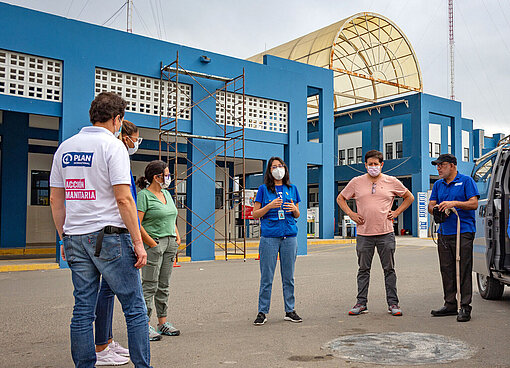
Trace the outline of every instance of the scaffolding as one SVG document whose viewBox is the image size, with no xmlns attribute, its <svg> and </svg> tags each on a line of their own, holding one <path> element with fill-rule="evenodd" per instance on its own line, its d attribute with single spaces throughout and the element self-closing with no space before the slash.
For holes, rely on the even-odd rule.
<svg viewBox="0 0 510 368">
<path fill-rule="evenodd" d="M 245 192 L 246 174 L 245 151 L 246 98 L 245 93 L 245 72 L 243 67 L 242 74 L 232 78 L 213 75 L 187 70 L 180 64 L 178 51 L 175 60 L 168 65 L 160 64 L 159 119 L 159 158 L 162 159 L 165 150 L 168 165 L 173 161 L 173 179 L 170 189 L 177 207 L 184 208 L 187 214 L 178 216 L 187 224 L 186 234 L 181 238 L 186 239 L 192 230 L 196 230 L 200 235 L 186 244 L 186 246 L 178 251 L 177 256 L 203 236 L 212 242 L 224 252 L 226 261 L 230 255 L 242 255 L 246 261 Z M 219 169 L 223 175 L 222 198 L 222 215 L 217 219 L 216 202 L 214 211 L 206 217 L 200 216 L 188 206 L 185 197 L 179 196 L 178 190 L 194 173 L 201 172 L 217 186 L 216 173 Z M 194 135 L 180 130 L 179 120 L 188 113 L 190 117 L 193 108 L 200 110 L 212 124 L 219 128 L 221 132 L 215 136 Z M 206 97 L 194 102 L 190 90 L 185 88 L 182 79 L 193 82 L 206 93 Z M 206 154 L 195 144 L 193 140 L 209 140 L 221 142 L 214 151 Z M 192 162 L 187 154 L 179 151 L 179 144 L 185 144 L 187 148 L 191 146 L 205 156 L 197 162 Z M 211 97 L 216 103 L 216 117 L 212 117 L 200 105 Z M 206 79 L 221 82 L 220 87 L 210 92 L 199 79 Z M 202 168 L 208 164 L 215 164 L 215 177 L 211 177 Z M 186 162 L 186 170 L 179 173 L 179 162 Z M 187 218 L 195 216 L 200 223 L 194 225 Z M 211 229 L 215 230 L 213 240 L 205 233 Z M 224 220 L 223 230 L 215 225 Z M 191 102 L 181 107 L 183 99 Z M 207 227 L 201 231 L 198 227 L 203 225 Z M 216 241 L 216 234 L 222 242 Z M 169 89 L 163 88 L 166 82 Z M 228 171 L 231 166 L 232 172 Z"/>
</svg>

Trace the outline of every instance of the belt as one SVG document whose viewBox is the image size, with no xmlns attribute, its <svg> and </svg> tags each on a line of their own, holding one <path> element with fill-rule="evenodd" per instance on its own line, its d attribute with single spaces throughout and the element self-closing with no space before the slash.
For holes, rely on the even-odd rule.
<svg viewBox="0 0 510 368">
<path fill-rule="evenodd" d="M 118 227 L 112 226 L 106 226 L 100 231 L 96 239 L 96 246 L 94 255 L 95 257 L 99 257 L 102 247 L 103 237 L 104 239 L 104 234 L 117 234 L 128 233 L 129 231 L 125 228 Z"/>
</svg>

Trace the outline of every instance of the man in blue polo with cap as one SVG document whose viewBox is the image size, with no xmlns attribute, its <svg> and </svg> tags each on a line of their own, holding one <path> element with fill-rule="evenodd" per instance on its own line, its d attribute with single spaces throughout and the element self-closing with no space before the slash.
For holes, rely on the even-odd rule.
<svg viewBox="0 0 510 368">
<path fill-rule="evenodd" d="M 432 215 L 435 207 L 439 210 L 438 217 L 443 217 L 444 222 L 440 223 L 438 231 L 438 251 L 445 301 L 444 306 L 439 309 L 431 311 L 432 316 L 438 317 L 440 316 L 457 315 L 457 322 L 468 322 L 471 317 L 472 283 L 473 243 L 476 229 L 475 222 L 475 211 L 478 206 L 479 193 L 472 177 L 457 173 L 457 158 L 450 154 L 442 154 L 431 164 L 436 166 L 440 179 L 434 183 L 429 202 L 428 210 Z M 460 279 L 461 309 L 457 312 L 456 287 L 456 249 L 457 215 L 449 210 L 453 208 L 457 210 L 460 221 Z"/>
</svg>

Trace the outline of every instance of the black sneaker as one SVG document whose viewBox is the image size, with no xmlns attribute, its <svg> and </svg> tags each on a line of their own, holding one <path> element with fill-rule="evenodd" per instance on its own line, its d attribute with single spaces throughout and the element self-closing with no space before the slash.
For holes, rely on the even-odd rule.
<svg viewBox="0 0 510 368">
<path fill-rule="evenodd" d="M 252 323 L 255 325 L 263 325 L 267 320 L 265 313 L 259 312 L 254 322 Z"/>
<path fill-rule="evenodd" d="M 297 315 L 298 314 L 294 311 L 290 312 L 286 312 L 286 316 L 285 314 L 284 320 L 290 321 L 296 323 L 302 322 L 302 319 Z"/>
</svg>

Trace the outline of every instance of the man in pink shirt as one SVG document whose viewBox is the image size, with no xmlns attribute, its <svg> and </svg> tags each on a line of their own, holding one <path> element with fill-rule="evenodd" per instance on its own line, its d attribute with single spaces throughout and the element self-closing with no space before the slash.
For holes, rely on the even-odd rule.
<svg viewBox="0 0 510 368">
<path fill-rule="evenodd" d="M 402 311 L 399 306 L 396 284 L 396 275 L 394 267 L 394 254 L 396 246 L 393 224 L 393 219 L 398 217 L 401 213 L 411 205 L 414 200 L 414 196 L 397 178 L 381 173 L 383 165 L 383 154 L 375 149 L 365 153 L 365 166 L 368 173 L 352 179 L 337 197 L 337 203 L 341 208 L 357 225 L 356 249 L 359 267 L 357 277 L 358 292 L 356 305 L 349 311 L 349 315 L 358 315 L 367 311 L 367 299 L 372 259 L 376 247 L 384 271 L 386 294 L 388 306 L 388 312 L 395 316 L 402 316 Z M 404 201 L 395 211 L 391 210 L 395 196 L 403 197 Z M 356 200 L 357 213 L 347 205 L 346 200 L 353 198 Z"/>
</svg>

